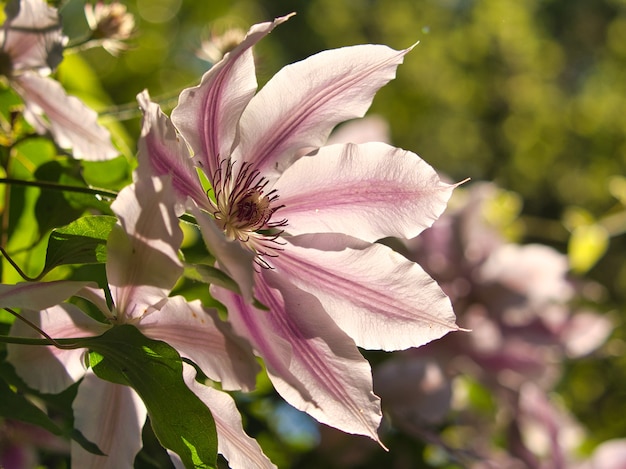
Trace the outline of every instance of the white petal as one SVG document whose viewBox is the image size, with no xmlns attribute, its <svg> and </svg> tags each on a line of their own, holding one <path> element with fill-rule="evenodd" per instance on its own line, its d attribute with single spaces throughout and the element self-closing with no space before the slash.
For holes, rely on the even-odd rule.
<svg viewBox="0 0 626 469">
<path fill-rule="evenodd" d="M 381 143 L 323 146 L 314 156 L 301 158 L 284 171 L 274 186 L 284 207 L 280 209 L 280 216 L 288 220 L 286 231 L 293 235 L 308 233 L 339 232 L 372 242 L 387 236 L 413 238 L 435 221 L 445 208 L 454 186 L 442 183 L 434 170 L 415 154 Z"/>
<path fill-rule="evenodd" d="M 182 241 L 182 234 L 173 206 L 170 202 L 173 198 L 170 181 L 154 177 L 142 179 L 122 190 L 112 205 L 113 210 L 119 218 L 119 224 L 114 227 L 107 242 L 107 275 L 116 307 L 126 318 L 134 318 L 142 315 L 150 308 L 166 298 L 178 279 L 183 269 L 177 253 Z"/>
<path fill-rule="evenodd" d="M 7 359 L 14 367 L 18 375 L 31 387 L 45 393 L 57 393 L 62 391 L 82 377 L 85 372 L 84 357 L 85 349 L 62 349 L 52 346 L 25 345 L 7 344 Z M 100 335 L 107 330 L 108 326 L 92 319 L 75 306 L 71 304 L 63 304 L 38 312 L 23 310 L 22 315 L 43 330 L 54 339 L 86 337 Z M 10 335 L 17 337 L 43 338 L 39 333 L 17 318 L 10 330 Z"/>
<path fill-rule="evenodd" d="M 211 182 L 221 160 L 229 157 L 235 138 L 239 118 L 244 108 L 254 94 L 257 86 L 254 63 L 251 47 L 272 31 L 274 27 L 288 19 L 290 15 L 269 22 L 257 24 L 251 27 L 243 41 L 207 72 L 198 86 L 184 90 L 180 95 L 179 104 L 172 112 L 172 120 L 191 145 L 200 164 Z"/>
<path fill-rule="evenodd" d="M 234 159 L 251 162 L 266 176 L 280 173 L 295 160 L 304 148 L 312 149 L 322 146 L 333 128 L 339 123 L 357 117 L 362 117 L 369 107 L 377 90 L 394 78 L 396 69 L 408 50 L 397 51 L 381 45 L 361 45 L 325 51 L 283 68 L 253 98 L 242 114 L 240 123 L 241 140 Z"/>
<path fill-rule="evenodd" d="M 72 155 L 77 159 L 92 161 L 108 160 L 117 157 L 120 153 L 112 145 L 109 132 L 97 122 L 97 113 L 88 107 L 76 97 L 67 95 L 62 86 L 55 80 L 30 72 L 26 72 L 13 79 L 12 84 L 23 99 L 26 107 L 24 114 L 25 118 L 41 133 L 44 128 L 49 129 L 55 141 L 59 147 L 73 150 Z"/>
<path fill-rule="evenodd" d="M 72 467 L 79 468 L 102 469 L 133 469 L 135 457 L 142 447 L 141 430 L 147 417 L 147 411 L 140 398 L 132 388 L 102 380 L 89 370 L 79 386 L 77 395 L 72 406 L 74 413 L 74 425 L 88 440 L 96 444 L 106 456 L 99 456 L 86 451 L 76 442 L 72 440 L 71 447 Z"/>
<path fill-rule="evenodd" d="M 276 389 L 287 402 L 321 422 L 349 433 L 365 435 L 379 442 L 377 430 L 381 417 L 379 398 L 373 394 L 371 372 L 368 362 L 363 358 L 354 343 L 328 316 L 316 298 L 293 286 L 283 277 L 270 270 L 265 270 L 257 283 L 256 293 L 260 301 L 268 307 L 270 311 L 262 311 L 244 303 L 238 296 L 217 288 L 212 290 L 215 297 L 227 306 L 230 320 L 237 331 L 248 338 L 267 366 L 268 374 Z M 272 283 L 271 287 L 265 282 L 266 278 Z"/>
<path fill-rule="evenodd" d="M 257 442 L 246 434 L 243 428 L 240 414 L 232 398 L 226 393 L 198 383 L 195 379 L 196 374 L 194 369 L 189 365 L 183 364 L 183 376 L 188 386 L 207 406 L 211 411 L 215 421 L 218 439 L 218 452 L 228 460 L 229 466 L 233 469 L 265 468 L 269 469 L 277 467 L 265 455 Z"/>
<path fill-rule="evenodd" d="M 25 308 L 33 310 L 41 310 L 58 304 L 68 299 L 84 287 L 95 284 L 88 282 L 64 281 L 53 281 L 51 282 L 28 282 L 11 285 L 0 284 L 0 307 L 19 308 Z"/>
<path fill-rule="evenodd" d="M 335 244 L 339 235 L 311 235 L 284 239 L 291 241 L 273 262 L 277 272 L 289 279 L 293 284 L 315 296 L 338 325 L 361 347 L 370 349 L 397 350 L 421 346 L 450 332 L 458 329 L 449 299 L 432 278 L 417 265 L 383 245 L 373 244 L 366 248 L 355 249 L 351 247 L 339 250 Z"/>
<path fill-rule="evenodd" d="M 164 341 L 177 350 L 182 357 L 188 358 L 198 365 L 210 379 L 221 382 L 223 388 L 229 390 L 245 389 L 250 391 L 254 388 L 259 368 L 249 344 L 234 334 L 229 324 L 219 320 L 215 310 L 203 308 L 201 302 L 197 300 L 188 303 L 182 296 L 177 296 L 168 299 L 167 303 L 159 310 L 143 318 L 138 326 L 142 333 L 151 338 Z"/>
<path fill-rule="evenodd" d="M 149 175 L 161 176 L 170 174 L 177 204 L 176 210 L 178 215 L 182 214 L 188 197 L 192 198 L 196 203 L 205 208 L 209 207 L 207 195 L 202 187 L 186 142 L 179 134 L 171 122 L 156 103 L 151 102 L 148 94 L 145 90 L 136 97 L 143 112 L 142 131 L 138 144 L 138 156 L 139 166 L 135 173 L 136 179 Z"/>
<path fill-rule="evenodd" d="M 62 33 L 62 26 L 57 9 L 50 6 L 39 0 L 22 0 L 9 2 L 5 9 L 7 16 L 5 23 L 0 31 L 0 42 L 2 49 L 11 59 L 14 68 L 14 72 L 19 73 L 26 70 L 36 70 L 40 73 L 48 73 L 58 65 L 62 59 L 62 51 L 67 39 Z"/>
</svg>

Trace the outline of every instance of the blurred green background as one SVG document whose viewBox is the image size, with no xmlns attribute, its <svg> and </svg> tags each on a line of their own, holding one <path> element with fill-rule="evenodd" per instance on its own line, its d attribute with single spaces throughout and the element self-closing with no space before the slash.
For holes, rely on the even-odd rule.
<svg viewBox="0 0 626 469">
<path fill-rule="evenodd" d="M 514 236 L 516 242 L 541 242 L 571 255 L 573 275 L 584 275 L 602 285 L 595 307 L 616 318 L 617 331 L 595 359 L 570 364 L 559 390 L 564 401 L 589 430 L 594 442 L 626 436 L 626 370 L 623 323 L 626 294 L 626 177 L 626 0 L 299 0 L 226 1 L 138 0 L 125 2 L 137 20 L 137 34 L 129 51 L 116 58 L 99 48 L 67 56 L 57 75 L 67 88 L 113 119 L 122 119 L 127 133 L 127 155 L 131 157 L 139 130 L 139 116 L 134 96 L 146 87 L 167 111 L 172 108 L 181 89 L 195 84 L 210 64 L 196 56 L 202 39 L 234 27 L 246 30 L 250 25 L 295 11 L 297 15 L 282 25 L 256 47 L 259 83 L 267 81 L 281 66 L 325 49 L 360 43 L 383 43 L 400 50 L 420 41 L 399 69 L 397 77 L 376 96 L 371 111 L 389 121 L 393 143 L 418 154 L 451 180 L 491 181 L 518 194 L 523 203 Z M 269 423 L 262 415 L 276 417 L 277 401 L 269 397 L 256 403 L 240 402 L 248 410 L 249 429 L 257 435 L 279 467 L 319 467 L 314 455 L 307 456 L 308 440 L 288 437 L 298 432 L 279 430 L 277 420 Z M 60 2 L 68 36 L 76 39 L 87 32 L 81 0 Z M 409 447 L 409 453 L 421 454 L 423 448 L 399 434 L 397 444 Z M 393 457 L 380 451 L 370 467 L 385 464 Z"/>
</svg>

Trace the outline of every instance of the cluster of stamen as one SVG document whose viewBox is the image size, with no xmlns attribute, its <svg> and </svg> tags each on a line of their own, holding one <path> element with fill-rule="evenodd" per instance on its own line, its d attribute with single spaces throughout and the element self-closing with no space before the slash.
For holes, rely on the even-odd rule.
<svg viewBox="0 0 626 469">
<path fill-rule="evenodd" d="M 214 207 L 213 214 L 217 223 L 229 239 L 238 240 L 254 251 L 256 263 L 265 268 L 271 268 L 264 256 L 275 257 L 280 249 L 281 244 L 278 238 L 283 231 L 281 228 L 287 224 L 287 220 L 272 221 L 272 215 L 283 206 L 275 204 L 279 196 L 274 189 L 266 193 L 267 179 L 261 176 L 258 170 L 253 168 L 249 163 L 243 163 L 237 172 L 232 162 L 223 160 L 213 176 L 215 199 L 212 203 Z"/>
</svg>

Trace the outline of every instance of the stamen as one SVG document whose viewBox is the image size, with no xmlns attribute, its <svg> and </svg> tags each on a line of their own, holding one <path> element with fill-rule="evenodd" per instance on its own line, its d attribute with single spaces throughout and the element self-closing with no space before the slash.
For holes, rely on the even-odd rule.
<svg viewBox="0 0 626 469">
<path fill-rule="evenodd" d="M 278 257 L 276 251 L 280 251 L 283 243 L 277 240 L 284 231 L 279 228 L 287 225 L 287 220 L 283 219 L 275 221 L 271 220 L 274 213 L 285 205 L 275 206 L 279 196 L 275 190 L 264 193 L 269 181 L 256 169 L 249 163 L 243 163 L 238 171 L 230 160 L 225 159 L 221 161 L 213 176 L 215 201 L 210 200 L 213 207 L 213 214 L 217 223 L 229 239 L 236 239 L 255 252 L 255 263 L 264 268 L 273 268 L 263 257 Z"/>
</svg>

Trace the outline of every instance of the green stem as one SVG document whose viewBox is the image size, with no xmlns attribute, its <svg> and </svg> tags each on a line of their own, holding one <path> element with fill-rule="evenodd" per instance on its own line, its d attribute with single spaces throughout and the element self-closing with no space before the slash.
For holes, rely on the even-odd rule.
<svg viewBox="0 0 626 469">
<path fill-rule="evenodd" d="M 17 185 L 27 186 L 55 190 L 72 192 L 83 193 L 108 197 L 113 199 L 117 197 L 117 192 L 104 189 L 84 187 L 70 185 L 66 185 L 47 181 L 32 181 L 10 178 L 0 178 L 0 184 Z"/>
<path fill-rule="evenodd" d="M 14 316 L 17 319 L 22 321 L 41 335 L 45 337 L 45 339 L 34 339 L 14 337 L 4 336 L 0 336 L 0 341 L 7 343 L 12 343 L 32 345 L 51 345 L 61 349 L 72 349 L 81 348 L 80 344 L 75 342 L 82 339 L 54 339 L 31 321 L 16 312 L 10 308 L 5 307 L 4 309 Z"/>
<path fill-rule="evenodd" d="M 0 252 L 13 267 L 22 278 L 27 281 L 36 281 L 40 280 L 43 276 L 45 272 L 36 277 L 31 277 L 26 274 L 9 255 L 4 248 L 0 246 Z"/>
<path fill-rule="evenodd" d="M 63 349 L 70 349 L 87 348 L 81 342 L 85 340 L 91 340 L 96 336 L 89 337 L 73 338 L 51 339 L 38 339 L 6 336 L 0 335 L 0 343 L 8 343 L 22 345 L 54 346 Z"/>
</svg>

